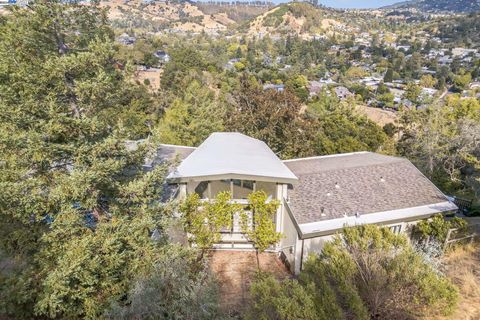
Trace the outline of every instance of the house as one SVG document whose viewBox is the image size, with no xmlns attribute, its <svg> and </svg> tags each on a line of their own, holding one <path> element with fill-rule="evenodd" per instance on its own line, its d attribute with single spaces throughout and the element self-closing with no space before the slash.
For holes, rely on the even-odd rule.
<svg viewBox="0 0 480 320">
<path fill-rule="evenodd" d="M 263 86 L 263 90 L 276 90 L 277 92 L 281 92 L 285 90 L 285 85 L 281 84 L 266 84 L 264 85 Z"/>
<path fill-rule="evenodd" d="M 470 83 L 469 87 L 471 90 L 480 89 L 480 81 L 477 81 Z"/>
<path fill-rule="evenodd" d="M 228 60 L 226 64 L 224 66 L 225 69 L 230 71 L 235 70 L 235 64 L 241 61 L 241 59 L 239 58 L 234 58 L 229 60 Z"/>
<path fill-rule="evenodd" d="M 355 96 L 345 87 L 343 86 L 338 86 L 334 88 L 335 93 L 338 98 L 342 100 Z"/>
<path fill-rule="evenodd" d="M 411 46 L 407 45 L 399 45 L 401 46 L 397 46 L 397 50 L 400 50 L 398 51 L 402 50 L 406 52 L 410 50 Z"/>
<path fill-rule="evenodd" d="M 154 56 L 159 59 L 160 62 L 163 63 L 168 63 L 170 60 L 170 56 L 165 51 L 161 50 L 158 50 L 154 52 Z"/>
<path fill-rule="evenodd" d="M 17 1 L 15 0 L 0 0 L 0 7 L 3 6 L 12 5 L 17 4 Z"/>
<path fill-rule="evenodd" d="M 452 51 L 452 55 L 455 57 L 465 57 L 470 54 L 474 54 L 476 53 L 476 49 L 457 48 L 453 48 Z"/>
<path fill-rule="evenodd" d="M 421 88 L 421 94 L 424 96 L 429 97 L 433 97 L 438 91 L 437 89 L 431 88 Z"/>
<path fill-rule="evenodd" d="M 213 133 L 197 148 L 167 145 L 160 146 L 156 159 L 150 162 L 152 166 L 174 157 L 182 161 L 172 170 L 166 179 L 175 190 L 168 193 L 176 199 L 184 199 L 188 194 L 197 193 L 206 202 L 220 192 L 230 191 L 234 202 L 247 206 L 247 197 L 253 190 L 264 190 L 271 198 L 281 202 L 275 217 L 276 230 L 283 234 L 282 241 L 269 250 L 278 253 L 294 273 L 300 272 L 308 254 L 320 252 L 326 242 L 345 227 L 366 224 L 387 226 L 397 233 L 410 233 L 412 227 L 418 221 L 440 213 L 447 213 L 457 210 L 456 206 L 408 160 L 369 152 L 359 152 L 281 161 L 264 142 L 239 133 Z M 241 232 L 238 215 L 233 215 L 233 228 L 223 231 L 221 241 L 214 248 L 220 250 L 253 250 L 252 244 L 248 242 Z"/>
<path fill-rule="evenodd" d="M 116 41 L 124 45 L 132 45 L 136 42 L 136 38 L 132 36 L 130 36 L 126 33 L 124 33 L 117 37 Z"/>
<path fill-rule="evenodd" d="M 309 95 L 312 96 L 318 95 L 322 90 L 324 88 L 325 84 L 319 81 L 309 81 L 308 84 Z"/>
</svg>

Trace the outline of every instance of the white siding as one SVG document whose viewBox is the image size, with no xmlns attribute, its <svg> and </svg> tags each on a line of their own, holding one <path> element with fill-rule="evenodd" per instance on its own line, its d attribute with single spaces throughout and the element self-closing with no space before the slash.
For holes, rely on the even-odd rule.
<svg viewBox="0 0 480 320">
<path fill-rule="evenodd" d="M 293 273 L 294 272 L 295 260 L 295 255 L 296 245 L 298 240 L 297 231 L 288 213 L 284 208 L 283 217 L 283 221 L 282 223 L 283 227 L 282 234 L 283 232 L 283 237 L 280 244 L 280 249 L 285 255 L 291 267 Z"/>
</svg>

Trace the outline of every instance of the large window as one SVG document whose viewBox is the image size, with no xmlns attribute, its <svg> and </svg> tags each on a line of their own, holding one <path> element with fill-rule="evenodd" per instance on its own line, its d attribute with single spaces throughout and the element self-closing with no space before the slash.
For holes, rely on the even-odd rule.
<svg viewBox="0 0 480 320">
<path fill-rule="evenodd" d="M 246 180 L 240 180 L 234 179 L 233 182 L 233 198 L 236 199 L 247 199 L 248 195 L 254 190 L 255 183 L 254 181 Z"/>
<path fill-rule="evenodd" d="M 225 179 L 223 180 L 204 181 L 189 183 L 187 190 L 188 193 L 196 193 L 203 199 L 211 199 L 216 197 L 218 193 L 226 191 L 232 192 L 232 198 L 235 199 L 246 200 L 249 194 L 257 190 L 265 191 L 271 199 L 275 199 L 277 188 L 276 183 L 249 180 L 231 179 Z"/>
<path fill-rule="evenodd" d="M 230 192 L 231 190 L 230 184 L 230 180 L 215 180 L 210 182 L 211 188 L 211 198 L 215 198 L 219 193 L 227 191 Z"/>
</svg>

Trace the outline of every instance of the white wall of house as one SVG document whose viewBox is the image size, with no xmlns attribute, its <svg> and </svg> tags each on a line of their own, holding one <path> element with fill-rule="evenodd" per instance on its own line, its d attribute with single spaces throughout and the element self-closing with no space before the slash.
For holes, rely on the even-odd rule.
<svg viewBox="0 0 480 320">
<path fill-rule="evenodd" d="M 295 246 L 296 249 L 290 262 L 290 256 L 288 261 L 295 266 L 292 271 L 297 274 L 302 270 L 303 266 L 310 254 L 317 254 L 321 253 L 326 243 L 334 239 L 336 232 L 331 233 L 333 234 L 304 239 L 297 238 Z M 384 226 L 390 228 L 394 232 L 398 234 L 403 234 L 410 238 L 414 226 L 419 223 L 422 219 L 418 220 L 402 221 L 393 223 L 377 224 L 380 226 Z M 294 225 L 289 218 L 284 225 L 287 226 Z M 291 239 L 290 235 L 287 239 Z"/>
<path fill-rule="evenodd" d="M 283 237 L 280 243 L 280 247 L 279 251 L 282 251 L 285 255 L 291 267 L 291 271 L 294 272 L 295 264 L 296 251 L 296 247 L 298 239 L 298 234 L 294 224 L 288 212 L 283 207 L 282 224 L 283 228 L 282 233 L 283 233 Z"/>
</svg>

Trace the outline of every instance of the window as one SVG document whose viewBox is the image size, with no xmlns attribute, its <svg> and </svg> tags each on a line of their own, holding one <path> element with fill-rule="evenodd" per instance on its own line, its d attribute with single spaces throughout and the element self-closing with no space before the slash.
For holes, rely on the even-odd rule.
<svg viewBox="0 0 480 320">
<path fill-rule="evenodd" d="M 234 179 L 233 182 L 233 198 L 236 199 L 247 199 L 248 195 L 253 191 L 254 187 L 254 181 L 248 180 L 238 180 Z"/>
<path fill-rule="evenodd" d="M 196 193 L 201 197 L 199 198 L 204 199 L 208 198 L 207 190 L 208 188 L 208 181 L 202 181 L 197 185 L 195 189 L 195 193 Z"/>
<path fill-rule="evenodd" d="M 233 179 L 233 184 L 236 186 L 241 186 L 241 180 L 237 179 Z"/>
<path fill-rule="evenodd" d="M 243 187 L 250 190 L 253 190 L 254 186 L 254 181 L 247 180 L 243 180 Z"/>
<path fill-rule="evenodd" d="M 256 186 L 256 190 L 260 190 L 266 192 L 266 193 L 271 199 L 275 199 L 277 195 L 277 185 L 274 183 L 259 181 L 257 181 Z"/>
<path fill-rule="evenodd" d="M 398 234 L 400 233 L 402 229 L 402 225 L 400 224 L 398 225 L 390 226 L 389 228 L 393 233 Z"/>
<path fill-rule="evenodd" d="M 211 191 L 211 195 L 212 199 L 216 197 L 219 193 L 224 192 L 230 192 L 231 190 L 230 183 L 232 182 L 229 180 L 215 180 L 210 182 Z"/>
</svg>

